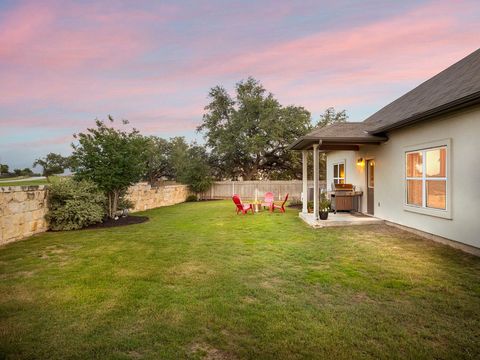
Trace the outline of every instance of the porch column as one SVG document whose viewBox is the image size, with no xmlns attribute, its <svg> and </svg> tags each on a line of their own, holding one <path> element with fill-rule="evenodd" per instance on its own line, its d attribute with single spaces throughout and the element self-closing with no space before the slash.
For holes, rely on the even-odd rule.
<svg viewBox="0 0 480 360">
<path fill-rule="evenodd" d="M 308 199 L 308 150 L 302 150 L 302 204 L 302 213 L 306 214 L 308 211 L 307 205 Z"/>
<path fill-rule="evenodd" d="M 314 184 L 314 206 L 313 208 L 315 219 L 318 219 L 319 215 L 319 155 L 318 144 L 314 144 L 313 147 L 313 160 L 314 164 L 313 168 L 314 172 L 313 176 Z"/>
</svg>

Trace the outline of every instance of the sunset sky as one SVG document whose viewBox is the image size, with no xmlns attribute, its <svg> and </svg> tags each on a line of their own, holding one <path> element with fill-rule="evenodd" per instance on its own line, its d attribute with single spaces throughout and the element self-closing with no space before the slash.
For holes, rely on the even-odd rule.
<svg viewBox="0 0 480 360">
<path fill-rule="evenodd" d="M 209 88 L 219 84 L 231 89 L 237 81 L 253 75 L 285 105 L 300 105 L 312 112 L 314 121 L 329 106 L 347 110 L 351 121 L 360 121 L 412 88 L 478 48 L 480 44 L 480 1 L 297 1 L 98 1 L 0 1 L 0 162 L 15 167 L 30 167 L 34 159 L 49 152 L 69 153 L 73 133 L 84 130 L 96 117 L 105 119 L 109 113 L 119 119 L 127 119 L 144 133 L 167 137 L 180 135 L 201 141 L 202 137 L 194 131 L 201 120 Z"/>
</svg>

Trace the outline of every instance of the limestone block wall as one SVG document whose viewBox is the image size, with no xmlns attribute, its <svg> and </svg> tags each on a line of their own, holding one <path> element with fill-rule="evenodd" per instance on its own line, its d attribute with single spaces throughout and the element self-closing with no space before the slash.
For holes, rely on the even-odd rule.
<svg viewBox="0 0 480 360">
<path fill-rule="evenodd" d="M 0 187 L 0 245 L 15 241 L 48 230 L 48 225 L 45 219 L 45 216 L 48 210 L 47 203 L 47 187 L 42 185 L 38 186 L 22 186 Z M 146 210 L 159 207 L 177 204 L 185 201 L 189 194 L 188 187 L 184 185 L 167 185 L 152 188 L 148 183 L 140 183 L 131 187 L 128 192 L 128 198 L 132 201 L 134 206 L 131 212 Z"/>
<path fill-rule="evenodd" d="M 172 205 L 184 202 L 189 194 L 188 186 L 184 185 L 168 185 L 156 187 L 152 187 L 147 183 L 139 183 L 131 187 L 130 187 L 127 194 L 127 198 L 133 203 L 133 208 L 131 212 L 142 211 L 159 207 Z"/>
<path fill-rule="evenodd" d="M 20 239 L 37 233 L 46 231 L 48 228 L 47 223 L 44 217 L 47 211 L 47 192 L 45 186 L 41 185 L 39 186 L 22 186 L 0 187 L 0 245 Z"/>
</svg>

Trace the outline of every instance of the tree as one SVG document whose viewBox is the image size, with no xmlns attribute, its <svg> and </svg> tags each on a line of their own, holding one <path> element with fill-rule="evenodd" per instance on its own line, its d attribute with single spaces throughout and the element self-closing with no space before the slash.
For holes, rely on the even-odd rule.
<svg viewBox="0 0 480 360">
<path fill-rule="evenodd" d="M 345 110 L 338 112 L 335 111 L 334 107 L 328 107 L 320 117 L 316 127 L 320 128 L 338 123 L 344 123 L 347 121 L 348 117 Z M 320 175 L 321 179 L 326 179 L 326 157 L 325 153 L 321 153 L 319 161 L 320 171 Z"/>
<path fill-rule="evenodd" d="M 44 158 L 40 158 L 35 161 L 32 166 L 34 167 L 38 165 L 43 168 L 42 175 L 46 177 L 48 182 L 50 176 L 57 174 L 62 174 L 66 168 L 70 167 L 70 157 L 63 157 L 62 155 L 54 153 L 48 153 Z"/>
<path fill-rule="evenodd" d="M 183 168 L 185 164 L 189 161 L 188 158 L 189 145 L 186 141 L 184 137 L 175 137 L 170 139 L 169 144 L 169 160 L 171 172 L 169 178 L 173 179 L 177 179 L 179 177 L 179 173 Z"/>
<path fill-rule="evenodd" d="M 177 179 L 178 171 L 187 160 L 189 146 L 183 137 L 175 137 L 168 140 L 154 136 L 146 137 L 147 145 L 147 164 L 145 176 L 145 179 L 152 184 L 158 179 L 163 177 L 169 179 Z"/>
<path fill-rule="evenodd" d="M 34 175 L 33 171 L 29 168 L 25 168 L 21 170 L 22 174 L 22 175 L 27 176 L 32 176 Z"/>
<path fill-rule="evenodd" d="M 147 145 L 146 154 L 147 158 L 146 162 L 146 166 L 145 179 L 152 185 L 160 178 L 165 177 L 169 178 L 172 174 L 172 170 L 170 161 L 169 156 L 170 145 L 168 141 L 164 139 L 155 136 L 151 136 L 146 138 L 146 147 Z"/>
<path fill-rule="evenodd" d="M 34 175 L 33 171 L 29 168 L 26 168 L 22 169 L 14 169 L 13 171 L 16 176 L 32 176 Z"/>
<path fill-rule="evenodd" d="M 9 166 L 6 164 L 0 164 L 0 175 L 7 174 L 9 173 Z"/>
<path fill-rule="evenodd" d="M 203 132 L 205 137 L 207 146 L 211 149 L 212 157 L 216 166 L 215 172 L 219 177 L 232 178 L 241 178 L 249 180 L 261 177 L 269 178 L 272 172 L 290 172 L 293 161 L 299 155 L 288 152 L 287 147 L 297 138 L 307 133 L 311 126 L 310 119 L 310 113 L 302 107 L 291 106 L 283 107 L 255 78 L 249 77 L 246 81 L 242 81 L 236 84 L 236 91 L 235 98 L 231 97 L 223 87 L 217 86 L 211 89 L 209 93 L 210 102 L 205 108 L 205 112 L 202 123 L 197 130 Z"/>
<path fill-rule="evenodd" d="M 186 161 L 178 168 L 178 180 L 183 183 L 188 185 L 190 190 L 198 195 L 198 194 L 206 191 L 212 186 L 212 172 L 209 163 L 209 158 L 205 148 L 194 143 L 187 151 Z"/>
<path fill-rule="evenodd" d="M 328 107 L 320 117 L 318 122 L 316 125 L 317 129 L 323 127 L 337 123 L 344 123 L 348 120 L 348 115 L 346 114 L 346 110 L 343 110 L 339 112 L 336 112 L 334 107 Z"/>
<path fill-rule="evenodd" d="M 102 121 L 96 119 L 96 127 L 87 129 L 86 133 L 82 133 L 73 136 L 78 140 L 78 144 L 71 144 L 74 150 L 73 154 L 75 177 L 79 179 L 91 179 L 106 194 L 108 202 L 107 207 L 107 216 L 113 219 L 120 201 L 129 187 L 139 181 L 145 174 L 147 158 L 147 140 L 135 129 L 127 131 L 108 126 Z M 109 116 L 110 123 L 114 123 L 114 119 Z M 129 121 L 123 120 L 122 124 L 127 125 Z"/>
</svg>

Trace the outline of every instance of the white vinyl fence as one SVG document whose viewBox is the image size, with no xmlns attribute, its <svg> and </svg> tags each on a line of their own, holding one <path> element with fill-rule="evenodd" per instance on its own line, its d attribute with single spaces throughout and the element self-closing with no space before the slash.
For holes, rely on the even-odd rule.
<svg viewBox="0 0 480 360">
<path fill-rule="evenodd" d="M 238 194 L 241 198 L 253 200 L 257 195 L 258 200 L 263 199 L 265 192 L 273 192 L 276 200 L 282 200 L 288 192 L 290 200 L 301 200 L 302 184 L 302 180 L 290 180 L 288 181 L 226 181 L 214 182 L 212 186 L 209 190 L 202 194 L 202 199 L 222 199 L 231 198 L 233 194 Z M 320 189 L 325 189 L 326 185 L 325 181 L 320 181 Z M 313 180 L 308 182 L 308 187 L 313 189 Z"/>
</svg>

